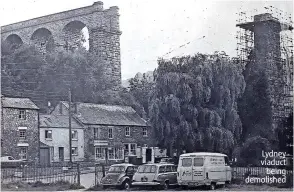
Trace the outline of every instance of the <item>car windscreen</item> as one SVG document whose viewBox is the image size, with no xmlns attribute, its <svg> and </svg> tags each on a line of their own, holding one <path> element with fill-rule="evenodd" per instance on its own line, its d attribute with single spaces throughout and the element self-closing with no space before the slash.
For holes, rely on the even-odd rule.
<svg viewBox="0 0 294 192">
<path fill-rule="evenodd" d="M 125 171 L 125 167 L 123 166 L 111 166 L 108 171 L 109 172 L 117 173 L 124 172 Z"/>
<path fill-rule="evenodd" d="M 155 165 L 141 165 L 143 166 L 139 166 L 138 171 L 138 173 L 156 173 L 156 171 L 157 169 Z"/>
</svg>

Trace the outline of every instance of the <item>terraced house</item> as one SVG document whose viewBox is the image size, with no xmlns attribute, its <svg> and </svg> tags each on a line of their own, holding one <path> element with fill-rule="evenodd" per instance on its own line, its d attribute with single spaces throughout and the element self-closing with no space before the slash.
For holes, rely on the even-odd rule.
<svg viewBox="0 0 294 192">
<path fill-rule="evenodd" d="M 39 109 L 30 99 L 26 98 L 13 98 L 1 96 L 1 156 L 11 156 L 16 159 L 20 159 L 30 161 L 38 161 L 39 157 L 39 134 L 38 123 Z"/>
<path fill-rule="evenodd" d="M 142 158 L 142 149 L 146 154 L 146 149 L 153 144 L 152 137 L 153 139 L 151 127 L 147 125 L 147 122 L 138 115 L 133 108 L 128 106 L 108 105 L 88 103 L 74 103 L 72 107 L 73 111 L 73 117 L 83 125 L 84 129 L 84 157 L 86 161 L 100 161 L 104 162 L 107 158 L 111 164 L 111 162 L 123 162 L 127 156 L 134 156 L 137 158 Z M 61 101 L 50 114 L 52 115 L 68 115 L 69 106 L 67 102 Z"/>
<path fill-rule="evenodd" d="M 52 162 L 56 162 L 69 161 L 69 116 L 65 115 L 41 114 L 40 117 L 40 140 L 42 144 L 40 151 L 40 156 L 41 160 L 44 164 L 48 164 Z M 71 135 L 72 145 L 71 149 L 72 153 L 72 161 L 84 161 L 84 129 L 82 124 L 73 117 L 71 120 L 71 125 L 72 129 L 71 130 L 72 134 Z"/>
</svg>

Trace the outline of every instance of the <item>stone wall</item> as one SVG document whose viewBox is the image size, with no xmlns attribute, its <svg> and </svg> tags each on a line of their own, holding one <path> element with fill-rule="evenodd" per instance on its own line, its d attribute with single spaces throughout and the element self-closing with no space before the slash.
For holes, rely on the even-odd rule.
<svg viewBox="0 0 294 192">
<path fill-rule="evenodd" d="M 19 159 L 20 147 L 17 146 L 18 143 L 25 143 L 29 144 L 27 154 L 28 161 L 36 161 L 39 157 L 39 145 L 38 114 L 38 110 L 34 110 L 26 109 L 26 120 L 19 119 L 19 109 L 11 108 L 2 108 L 2 125 L 1 129 L 2 133 L 1 138 L 2 142 L 1 149 L 1 156 L 12 156 L 16 159 Z M 19 137 L 18 127 L 27 127 L 26 134 L 26 139 L 22 141 Z"/>
<path fill-rule="evenodd" d="M 128 126 L 104 126 L 98 125 L 96 126 L 92 125 L 85 129 L 85 159 L 89 161 L 94 160 L 95 160 L 94 132 L 94 128 L 99 128 L 100 132 L 99 136 L 96 140 L 108 141 L 108 147 L 121 146 L 122 148 L 124 147 L 124 143 L 136 143 L 138 147 L 139 146 L 143 147 L 144 145 L 145 144 L 150 147 L 154 145 L 154 143 L 153 138 L 154 140 L 153 132 L 151 127 L 147 127 L 147 136 L 143 136 L 143 127 L 139 127 L 135 126 L 130 127 L 130 136 L 125 136 L 125 128 Z M 108 136 L 108 128 L 112 128 L 113 130 L 113 139 L 109 139 Z"/>
</svg>

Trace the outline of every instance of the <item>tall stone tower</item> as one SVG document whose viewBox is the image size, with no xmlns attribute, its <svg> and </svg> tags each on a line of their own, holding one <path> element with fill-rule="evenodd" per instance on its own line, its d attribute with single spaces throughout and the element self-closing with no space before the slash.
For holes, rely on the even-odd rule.
<svg viewBox="0 0 294 192">
<path fill-rule="evenodd" d="M 272 113 L 274 122 L 274 129 L 277 125 L 277 120 L 285 116 L 285 105 L 286 100 L 284 86 L 285 88 L 285 82 L 283 77 L 287 74 L 285 74 L 284 66 L 286 61 L 281 57 L 281 32 L 284 30 L 292 30 L 292 26 L 290 26 L 280 22 L 277 18 L 275 18 L 269 13 L 254 15 L 254 21 L 237 24 L 237 26 L 253 34 L 253 50 L 255 54 L 255 63 L 254 70 L 260 70 L 264 72 L 269 83 L 270 100 L 271 104 Z M 293 84 L 291 89 L 293 91 Z"/>
</svg>

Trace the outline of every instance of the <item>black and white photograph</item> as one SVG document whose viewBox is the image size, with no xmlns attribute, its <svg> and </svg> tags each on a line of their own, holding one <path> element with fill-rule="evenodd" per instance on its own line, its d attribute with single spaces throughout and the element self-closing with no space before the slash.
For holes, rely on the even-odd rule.
<svg viewBox="0 0 294 192">
<path fill-rule="evenodd" d="M 181 0 L 2 0 L 0 4 L 1 70 L 1 113 L 0 117 L 1 135 L 1 191 L 218 191 L 293 191 L 293 0 Z"/>
</svg>

